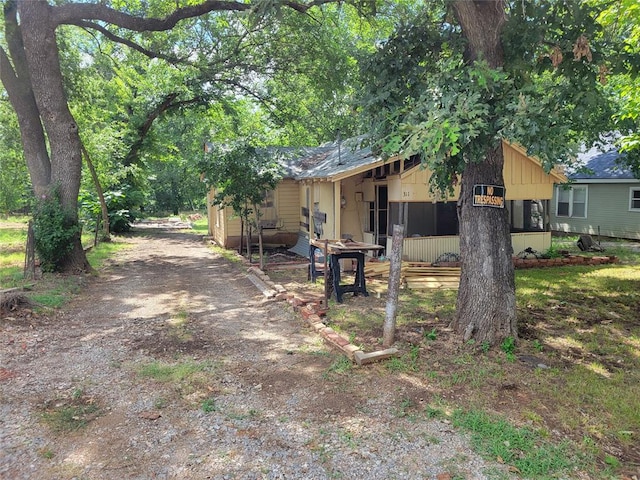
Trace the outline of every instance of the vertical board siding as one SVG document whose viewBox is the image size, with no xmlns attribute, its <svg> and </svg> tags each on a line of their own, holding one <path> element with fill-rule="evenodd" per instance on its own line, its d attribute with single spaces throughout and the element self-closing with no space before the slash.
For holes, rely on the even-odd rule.
<svg viewBox="0 0 640 480">
<path fill-rule="evenodd" d="M 459 236 L 438 236 L 431 237 L 405 238 L 403 244 L 403 259 L 407 261 L 433 262 L 441 255 L 445 253 L 454 253 L 459 254 L 460 251 Z M 547 251 L 551 245 L 551 232 L 527 232 L 525 233 L 515 233 L 511 235 L 514 255 L 519 253 L 527 248 L 531 248 L 542 253 Z M 391 240 L 387 239 L 387 252 L 391 247 Z"/>
<path fill-rule="evenodd" d="M 442 253 L 459 253 L 460 249 L 458 236 L 441 236 L 439 237 L 431 237 L 405 238 L 403 244 L 403 258 L 410 261 L 434 262 Z M 387 252 L 391 247 L 391 239 L 387 239 Z"/>
<path fill-rule="evenodd" d="M 551 232 L 523 232 L 521 233 L 513 233 L 511 234 L 513 250 L 513 254 L 516 255 L 528 248 L 531 248 L 536 251 L 542 253 L 548 251 L 551 246 Z"/>
<path fill-rule="evenodd" d="M 278 186 L 276 192 L 276 204 L 279 229 L 288 232 L 296 233 L 299 229 L 300 215 L 300 196 L 299 184 L 291 179 L 284 179 Z"/>
</svg>

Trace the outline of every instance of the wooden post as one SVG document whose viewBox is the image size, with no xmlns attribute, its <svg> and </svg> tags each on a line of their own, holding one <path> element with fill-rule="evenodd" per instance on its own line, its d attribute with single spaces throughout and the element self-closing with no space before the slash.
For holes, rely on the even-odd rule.
<svg viewBox="0 0 640 480">
<path fill-rule="evenodd" d="M 328 310 L 328 305 L 330 290 L 330 286 L 329 284 L 332 278 L 329 274 L 328 255 L 328 240 L 325 239 L 324 242 L 324 275 L 323 274 L 324 280 L 324 308 Z"/>
<path fill-rule="evenodd" d="M 28 228 L 27 241 L 26 245 L 25 260 L 23 276 L 26 279 L 35 279 L 35 238 L 33 225 L 33 221 L 29 219 Z"/>
<path fill-rule="evenodd" d="M 260 269 L 264 271 L 263 247 L 263 226 L 259 224 L 259 263 Z"/>
<path fill-rule="evenodd" d="M 400 283 L 402 263 L 402 252 L 404 227 L 401 225 L 393 225 L 393 231 L 391 251 L 388 256 L 390 261 L 388 292 L 386 307 L 386 315 L 383 330 L 383 347 L 388 348 L 394 343 L 395 330 L 396 324 L 396 317 Z"/>
</svg>

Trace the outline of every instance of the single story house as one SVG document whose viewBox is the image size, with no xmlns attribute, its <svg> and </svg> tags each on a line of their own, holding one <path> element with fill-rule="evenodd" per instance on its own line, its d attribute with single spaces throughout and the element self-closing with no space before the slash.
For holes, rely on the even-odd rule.
<svg viewBox="0 0 640 480">
<path fill-rule="evenodd" d="M 558 185 L 554 192 L 551 216 L 551 230 L 564 233 L 584 234 L 640 240 L 640 179 L 634 178 L 630 169 L 619 164 L 620 152 L 611 143 L 589 149 L 578 156 L 575 171 L 568 175 L 569 183 L 565 185 Z"/>
<path fill-rule="evenodd" d="M 359 145 L 360 137 L 312 149 L 288 165 L 288 175 L 273 193 L 274 214 L 277 218 L 275 228 L 289 239 L 296 239 L 293 251 L 307 257 L 309 238 L 349 238 L 390 248 L 390 233 L 393 224 L 405 224 L 406 234 L 403 247 L 403 257 L 413 261 L 434 261 L 444 253 L 459 253 L 458 224 L 456 206 L 457 190 L 451 198 L 438 198 L 429 192 L 428 183 L 430 172 L 422 167 L 416 158 L 402 159 L 395 157 L 384 159 L 372 153 L 370 148 Z M 527 155 L 521 147 L 503 141 L 504 156 L 505 206 L 509 208 L 514 252 L 518 253 L 528 247 L 545 252 L 551 245 L 551 233 L 549 227 L 549 213 L 554 184 L 566 182 L 566 177 L 558 172 L 545 173 L 539 161 Z M 215 212 L 218 207 L 209 207 L 210 233 L 221 245 L 232 245 L 232 234 L 239 233 L 239 226 L 231 228 L 229 212 Z"/>
</svg>

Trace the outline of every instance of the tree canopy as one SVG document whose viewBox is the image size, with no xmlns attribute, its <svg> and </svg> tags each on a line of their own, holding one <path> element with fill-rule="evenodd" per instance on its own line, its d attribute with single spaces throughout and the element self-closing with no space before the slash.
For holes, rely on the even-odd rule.
<svg viewBox="0 0 640 480">
<path fill-rule="evenodd" d="M 266 144 L 310 145 L 352 133 L 368 132 L 374 146 L 387 155 L 419 155 L 433 173 L 432 188 L 447 193 L 455 184 L 460 186 L 458 209 L 463 273 L 459 292 L 456 329 L 466 337 L 491 343 L 515 334 L 515 291 L 508 218 L 504 210 L 472 208 L 471 193 L 475 184 L 504 185 L 501 139 L 518 143 L 540 159 L 547 170 L 559 163 L 571 162 L 579 145 L 593 143 L 601 133 L 616 129 L 621 133 L 620 145 L 630 165 L 640 172 L 638 126 L 640 110 L 637 100 L 640 8 L 634 0 L 617 2 L 541 0 L 533 2 L 449 0 L 411 1 L 335 0 L 238 2 L 219 0 L 111 0 L 93 3 L 38 0 L 6 0 L 0 50 L 0 78 L 5 89 L 0 96 L 0 113 L 9 120 L 0 131 L 0 140 L 10 153 L 3 153 L 1 183 L 18 189 L 5 170 L 24 176 L 17 159 L 24 158 L 37 201 L 54 202 L 35 210 L 63 216 L 62 224 L 73 233 L 73 246 L 55 267 L 66 272 L 88 269 L 79 235 L 78 198 L 89 199 L 92 185 L 83 173 L 83 147 L 96 162 L 96 175 L 119 212 L 145 208 L 179 209 L 202 192 L 194 171 L 206 141 L 225 146 L 259 133 Z M 380 16 L 371 24 L 361 19 L 375 8 Z M 260 161 L 246 146 L 233 150 Z M 22 193 L 0 199 L 13 206 Z M 21 146 L 15 145 L 15 129 L 20 131 Z"/>
<path fill-rule="evenodd" d="M 375 146 L 386 155 L 420 156 L 422 163 L 432 171 L 431 188 L 447 196 L 459 184 L 458 214 L 462 273 L 457 304 L 456 330 L 467 339 L 492 343 L 517 335 L 515 308 L 515 290 L 509 220 L 505 210 L 473 207 L 472 194 L 475 185 L 504 185 L 502 139 L 522 145 L 529 154 L 538 157 L 547 171 L 559 164 L 572 163 L 580 145 L 591 144 L 614 127 L 613 119 L 616 107 L 612 93 L 606 86 L 610 76 L 634 73 L 637 63 L 626 41 L 630 33 L 613 32 L 603 20 L 609 5 L 601 2 L 565 2 L 551 0 L 520 2 L 454 0 L 450 2 L 428 2 L 417 8 L 405 11 L 395 31 L 363 65 L 363 75 L 366 79 L 362 103 Z M 618 119 L 633 119 L 633 104 L 621 94 L 620 101 L 629 108 Z"/>
<path fill-rule="evenodd" d="M 612 118 L 616 110 L 607 83 L 614 72 L 628 72 L 634 69 L 633 58 L 620 51 L 620 38 L 612 39 L 604 25 L 597 20 L 603 8 L 599 3 L 542 1 L 509 4 L 503 13 L 500 42 L 503 59 L 496 65 L 490 65 L 482 54 L 470 59 L 466 57 L 469 43 L 463 27 L 453 19 L 451 10 L 434 2 L 402 18 L 395 32 L 362 68 L 367 80 L 362 102 L 379 147 L 387 154 L 421 155 L 424 163 L 434 171 L 432 186 L 444 192 L 454 185 L 468 162 L 483 161 L 487 149 L 503 138 L 524 146 L 530 154 L 540 158 L 547 170 L 559 164 L 572 162 L 580 145 L 593 142 L 613 127 Z M 633 101 L 627 93 L 627 113 L 618 114 L 618 118 L 629 117 Z"/>
<path fill-rule="evenodd" d="M 149 201 L 149 187 L 167 183 L 157 181 L 161 176 L 146 173 L 163 158 L 191 157 L 195 149 L 176 146 L 174 126 L 158 119 L 190 110 L 200 117 L 196 146 L 208 138 L 240 136 L 250 123 L 248 116 L 265 120 L 254 125 L 280 143 L 315 143 L 335 134 L 336 129 L 348 130 L 352 122 L 347 113 L 335 114 L 348 92 L 344 80 L 347 71 L 355 67 L 348 57 L 335 53 L 347 49 L 349 37 L 336 35 L 334 27 L 306 14 L 313 8 L 330 2 L 323 0 L 307 2 L 263 2 L 177 1 L 83 3 L 68 1 L 51 4 L 44 0 L 10 0 L 4 3 L 3 42 L 0 46 L 0 74 L 7 98 L 16 112 L 24 156 L 36 197 L 46 196 L 53 187 L 71 226 L 77 224 L 77 203 L 82 183 L 82 144 L 96 160 L 98 177 L 121 198 L 128 198 L 128 208 Z M 87 264 L 77 235 L 66 262 L 57 265 L 64 270 L 87 269 Z M 338 7 L 326 12 L 327 17 L 340 17 Z M 220 111 L 225 118 L 218 124 L 213 122 Z M 301 99 L 306 105 L 294 110 L 293 106 Z"/>
</svg>

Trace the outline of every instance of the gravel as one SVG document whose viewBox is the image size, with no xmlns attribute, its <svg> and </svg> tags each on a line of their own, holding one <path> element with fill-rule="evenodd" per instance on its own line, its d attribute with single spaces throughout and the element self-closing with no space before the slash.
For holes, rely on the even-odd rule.
<svg viewBox="0 0 640 480">
<path fill-rule="evenodd" d="M 493 472 L 504 472 L 504 465 L 487 463 L 471 451 L 468 440 L 444 420 L 430 419 L 422 413 L 435 394 L 418 378 L 390 373 L 379 364 L 341 374 L 330 369 L 339 354 L 328 347 L 284 303 L 266 302 L 243 272 L 212 252 L 197 237 L 179 233 L 146 231 L 127 240 L 133 245 L 98 275 L 88 277 L 84 289 L 54 316 L 20 312 L 0 320 L 0 479 L 8 479 L 361 479 L 483 479 Z M 99 414 L 81 429 L 58 433 L 43 418 L 43 413 L 75 399 L 98 406 Z M 145 365 L 191 365 L 196 371 L 186 379 L 162 381 L 143 374 Z"/>
</svg>

